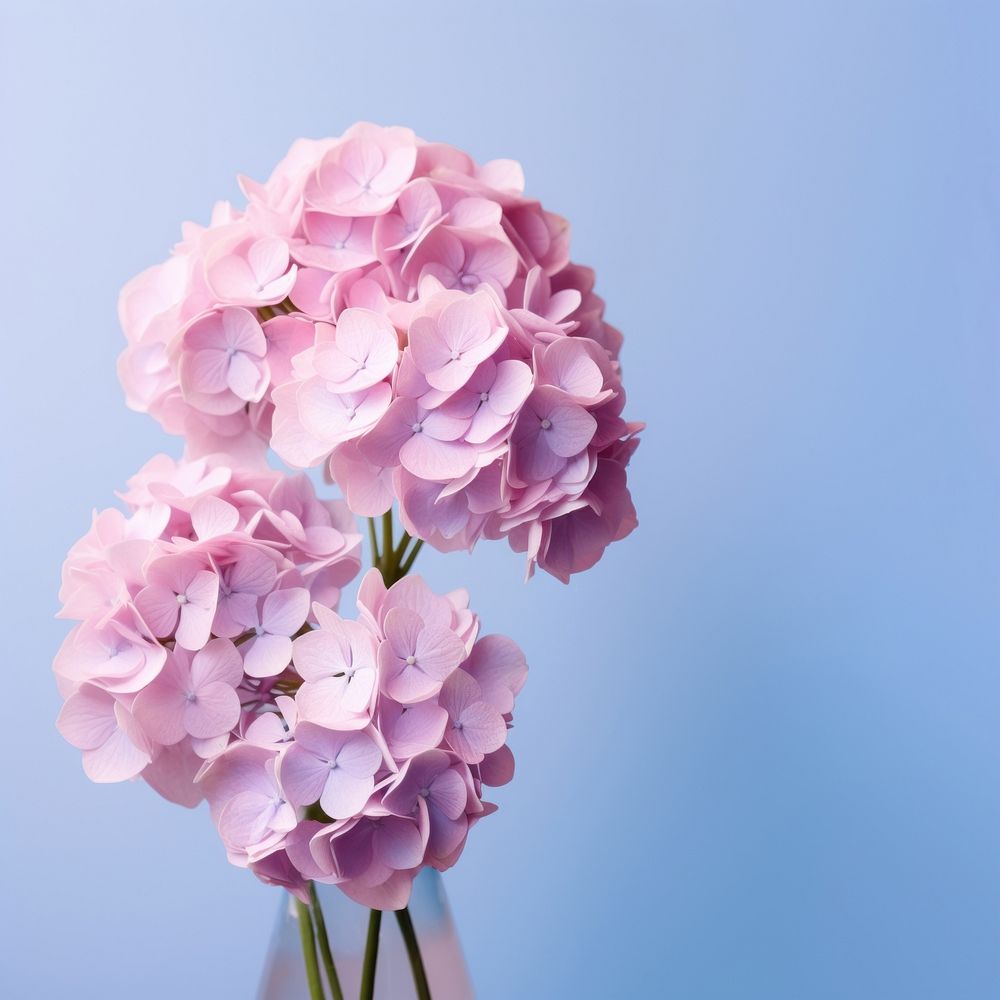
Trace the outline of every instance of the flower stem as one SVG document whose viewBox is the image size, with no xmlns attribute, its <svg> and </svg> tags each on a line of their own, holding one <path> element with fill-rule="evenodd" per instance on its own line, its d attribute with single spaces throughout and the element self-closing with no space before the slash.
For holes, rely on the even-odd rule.
<svg viewBox="0 0 1000 1000">
<path fill-rule="evenodd" d="M 329 939 L 322 910 L 316 889 L 315 882 L 310 882 L 310 891 L 311 905 L 317 938 L 331 994 L 333 1000 L 344 1000 L 344 995 L 340 983 L 330 946 Z"/>
<path fill-rule="evenodd" d="M 412 919 L 407 908 L 396 911 L 396 916 L 407 950 L 418 1000 L 431 1000 L 431 995 L 426 973 Z"/>
<path fill-rule="evenodd" d="M 312 921 L 309 907 L 300 900 L 296 900 L 296 906 L 305 963 L 310 1000 L 325 1000 L 322 982 L 320 976 Z"/>
<path fill-rule="evenodd" d="M 379 567 L 380 557 L 376 533 L 375 522 L 373 518 L 368 518 L 368 523 L 369 537 L 371 549 L 373 566 Z"/>
<path fill-rule="evenodd" d="M 378 955 L 379 939 L 382 911 L 373 908 L 370 913 L 360 991 L 360 1000 L 371 1000 L 374 996 L 376 965 Z"/>
<path fill-rule="evenodd" d="M 383 515 L 382 526 L 382 537 L 381 554 L 377 565 L 388 587 L 396 580 L 394 576 L 395 570 L 394 558 L 395 552 L 393 534 L 393 513 L 391 508 Z"/>
<path fill-rule="evenodd" d="M 414 562 L 423 544 L 423 539 L 417 539 L 409 553 L 399 567 L 398 572 L 399 577 L 403 577 L 408 573 Z"/>
</svg>

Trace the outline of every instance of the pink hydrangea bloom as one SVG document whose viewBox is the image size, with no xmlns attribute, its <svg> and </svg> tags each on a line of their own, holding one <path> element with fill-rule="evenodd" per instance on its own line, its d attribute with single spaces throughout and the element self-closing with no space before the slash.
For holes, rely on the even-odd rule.
<svg viewBox="0 0 1000 1000">
<path fill-rule="evenodd" d="M 610 542 L 626 536 L 637 523 L 624 474 L 641 425 L 622 419 L 625 397 L 618 360 L 622 335 L 604 321 L 604 302 L 594 293 L 594 273 L 570 260 L 568 222 L 525 195 L 523 170 L 511 159 L 478 165 L 462 151 L 418 138 L 409 129 L 360 123 L 338 138 L 297 141 L 264 184 L 241 178 L 246 208 L 218 204 L 207 227 L 188 225 L 169 260 L 139 275 L 123 289 L 118 312 L 129 343 L 118 367 L 130 406 L 150 412 L 167 430 L 184 436 L 189 456 L 226 453 L 242 464 L 259 461 L 268 445 L 295 468 L 326 467 L 356 514 L 375 517 L 399 500 L 409 530 L 440 549 L 471 548 L 482 538 L 503 538 L 528 557 L 529 574 L 537 564 L 562 580 L 594 564 Z M 116 603 L 99 573 L 81 600 Z"/>
<path fill-rule="evenodd" d="M 321 513 L 304 481 L 265 473 L 246 474 L 207 462 L 179 466 L 159 456 L 129 483 L 130 516 L 97 518 L 90 534 L 73 548 L 68 570 L 123 572 L 121 605 L 107 622 L 100 608 L 70 634 L 55 663 L 66 702 L 57 725 L 67 740 L 82 751 L 86 773 L 96 781 L 120 781 L 141 775 L 159 794 L 189 807 L 206 797 L 229 861 L 301 896 L 309 878 L 332 883 L 367 906 L 405 907 L 414 875 L 426 864 L 445 869 L 457 860 L 472 825 L 495 808 L 483 800 L 484 787 L 509 780 L 514 764 L 506 743 L 514 700 L 527 672 L 522 652 L 509 638 L 479 635 L 479 623 L 463 590 L 439 596 L 420 577 L 408 576 L 387 588 L 377 570 L 368 571 L 359 591 L 357 620 L 346 619 L 311 595 L 309 585 L 344 560 L 354 570 L 357 539 L 346 539 Z M 201 600 L 194 626 L 211 628 L 195 649 L 190 625 L 180 640 L 186 603 L 177 600 L 210 580 L 215 608 Z M 84 584 L 67 572 L 67 597 Z"/>
<path fill-rule="evenodd" d="M 166 796 L 192 806 L 202 795 L 191 783 L 201 761 L 222 751 L 250 722 L 242 706 L 271 702 L 264 679 L 278 676 L 291 664 L 292 636 L 303 629 L 313 599 L 336 605 L 340 587 L 358 573 L 360 542 L 349 513 L 339 501 L 318 501 L 306 477 L 286 477 L 268 470 L 236 470 L 216 460 L 181 463 L 157 455 L 131 481 L 122 496 L 131 511 L 107 510 L 95 515 L 89 532 L 72 547 L 63 569 L 63 616 L 79 620 L 55 658 L 54 668 L 67 704 L 61 731 L 83 751 L 87 771 L 113 781 L 139 773 Z"/>
</svg>

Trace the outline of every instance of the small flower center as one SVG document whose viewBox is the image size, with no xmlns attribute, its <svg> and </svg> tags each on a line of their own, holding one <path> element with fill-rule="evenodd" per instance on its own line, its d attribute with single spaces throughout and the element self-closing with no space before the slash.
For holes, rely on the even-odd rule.
<svg viewBox="0 0 1000 1000">
<path fill-rule="evenodd" d="M 408 655 L 405 660 L 406 665 L 411 666 L 415 665 L 416 661 L 416 657 L 413 655 Z"/>
<path fill-rule="evenodd" d="M 418 433 L 422 432 L 422 423 L 418 421 L 411 424 L 411 429 L 413 433 Z"/>
<path fill-rule="evenodd" d="M 480 392 L 480 401 L 484 403 L 489 400 L 489 392 Z"/>
<path fill-rule="evenodd" d="M 551 428 L 552 424 L 551 420 L 547 418 L 542 418 L 540 425 L 543 430 L 547 430 Z"/>
<path fill-rule="evenodd" d="M 185 594 L 181 593 L 176 595 L 176 599 L 178 604 L 182 606 L 188 603 L 188 598 Z"/>
<path fill-rule="evenodd" d="M 456 361 L 460 359 L 460 352 L 456 350 L 452 350 L 450 353 L 450 358 L 452 361 Z"/>
</svg>

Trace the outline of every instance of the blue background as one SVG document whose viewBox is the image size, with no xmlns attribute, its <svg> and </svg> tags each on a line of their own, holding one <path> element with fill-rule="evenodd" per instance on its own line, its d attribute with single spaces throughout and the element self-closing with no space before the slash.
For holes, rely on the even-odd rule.
<svg viewBox="0 0 1000 1000">
<path fill-rule="evenodd" d="M 998 123 L 1000 16 L 970 3 L 650 4 L 244 3 L 6 3 L 0 17 L 4 487 L 2 873 L 0 990 L 8 997 L 250 997 L 279 895 L 227 864 L 206 814 L 176 809 L 139 785 L 91 786 L 52 726 L 59 704 L 48 665 L 65 629 L 53 617 L 60 559 L 99 507 L 154 450 L 179 450 L 149 419 L 126 410 L 115 374 L 117 288 L 165 254 L 185 217 L 205 221 L 214 198 L 237 197 L 236 172 L 264 178 L 295 136 L 337 134 L 357 118 L 410 125 L 424 136 L 524 162 L 530 191 L 574 221 L 574 258 L 595 265 L 610 318 L 625 331 L 629 414 L 650 422 L 631 474 L 642 527 L 567 589 L 545 577 L 523 587 L 521 560 L 497 543 L 466 557 L 420 556 L 419 569 L 441 588 L 467 583 L 488 629 L 516 636 L 533 666 L 513 737 L 520 772 L 446 881 L 480 996 L 972 1000 L 1000 997 L 1000 403 L 1000 150 Z"/>
</svg>

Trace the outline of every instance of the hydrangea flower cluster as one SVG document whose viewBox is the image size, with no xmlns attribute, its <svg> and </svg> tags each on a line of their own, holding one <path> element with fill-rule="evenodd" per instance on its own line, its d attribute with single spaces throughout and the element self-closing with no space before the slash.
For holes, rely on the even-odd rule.
<svg viewBox="0 0 1000 1000">
<path fill-rule="evenodd" d="M 525 659 L 511 639 L 483 636 L 464 591 L 438 596 L 418 577 L 405 577 L 387 588 L 378 569 L 370 570 L 359 589 L 357 621 L 337 615 L 340 588 L 358 572 L 360 539 L 342 502 L 318 500 L 307 477 L 265 472 L 246 473 L 206 459 L 179 464 L 158 455 L 133 478 L 122 497 L 131 513 L 110 509 L 95 513 L 90 531 L 72 548 L 64 568 L 61 615 L 77 620 L 54 665 L 65 701 L 57 727 L 82 752 L 85 771 L 94 781 L 118 781 L 140 776 L 168 799 L 191 807 L 206 797 L 230 860 L 309 902 L 308 880 L 335 883 L 354 899 L 381 910 L 405 907 L 414 875 L 425 865 L 445 870 L 460 856 L 470 825 L 496 808 L 482 799 L 483 787 L 510 781 L 514 761 L 505 743 L 515 697 L 526 679 Z"/>
<path fill-rule="evenodd" d="M 452 146 L 422 141 L 408 129 L 358 124 L 336 139 L 296 142 L 265 184 L 242 179 L 246 208 L 218 205 L 207 229 L 188 225 L 170 260 L 141 273 L 122 292 L 119 315 L 129 342 L 118 367 L 131 407 L 150 412 L 170 431 L 184 435 L 191 455 L 225 452 L 247 460 L 269 444 L 288 463 L 301 469 L 322 465 L 340 487 L 351 510 L 364 517 L 382 514 L 397 500 L 407 531 L 443 550 L 473 547 L 479 538 L 507 538 L 512 547 L 563 581 L 596 563 L 608 544 L 627 535 L 637 524 L 625 472 L 641 426 L 623 418 L 625 397 L 618 360 L 621 334 L 603 320 L 604 302 L 593 292 L 594 273 L 570 261 L 568 223 L 525 195 L 523 172 L 515 161 L 499 160 L 480 165 Z"/>
</svg>

